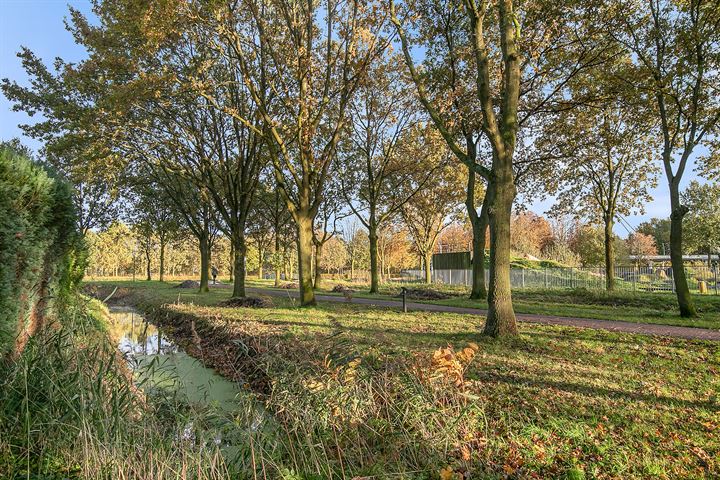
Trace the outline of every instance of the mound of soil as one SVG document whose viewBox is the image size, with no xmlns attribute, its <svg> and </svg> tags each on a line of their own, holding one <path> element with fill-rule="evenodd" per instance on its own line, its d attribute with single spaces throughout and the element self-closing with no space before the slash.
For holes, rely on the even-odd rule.
<svg viewBox="0 0 720 480">
<path fill-rule="evenodd" d="M 255 297 L 234 297 L 223 302 L 219 303 L 219 306 L 226 307 L 232 307 L 234 308 L 238 307 L 249 308 L 269 308 L 273 306 L 272 302 L 269 298 Z"/>
<path fill-rule="evenodd" d="M 174 288 L 178 288 L 185 289 L 199 288 L 200 286 L 199 282 L 192 280 L 186 280 L 181 283 Z"/>
<path fill-rule="evenodd" d="M 335 293 L 353 293 L 356 291 L 346 286 L 338 284 L 334 287 L 331 291 Z"/>
<path fill-rule="evenodd" d="M 414 288 L 406 288 L 406 298 L 410 299 L 419 300 L 441 300 L 451 298 L 451 295 L 445 293 L 430 289 Z M 402 293 L 401 293 L 395 297 L 398 298 L 402 298 Z"/>
<path fill-rule="evenodd" d="M 295 282 L 288 282 L 290 283 L 285 283 L 279 286 L 279 288 L 286 289 L 297 289 L 299 288 L 299 284 Z"/>
</svg>

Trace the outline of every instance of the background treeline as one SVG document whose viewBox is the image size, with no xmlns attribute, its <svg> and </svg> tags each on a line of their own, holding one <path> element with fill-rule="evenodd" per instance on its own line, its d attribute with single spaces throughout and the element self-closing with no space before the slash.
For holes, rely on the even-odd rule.
<svg viewBox="0 0 720 480">
<path fill-rule="evenodd" d="M 428 265 L 441 231 L 449 223 L 465 216 L 472 229 L 472 252 L 477 261 L 473 263 L 471 297 L 488 303 L 487 335 L 517 334 L 510 279 L 513 216 L 519 207 L 552 194 L 554 216 L 568 215 L 601 228 L 606 289 L 615 289 L 613 270 L 622 252 L 616 250 L 615 228 L 627 215 L 643 211 L 656 184 L 666 184 L 670 227 L 668 245 L 680 315 L 697 315 L 684 271 L 683 254 L 692 235 L 684 229 L 685 219 L 715 214 L 707 201 L 683 191 L 690 170 L 712 181 L 718 173 L 717 147 L 720 118 L 720 11 L 714 1 L 591 2 L 436 0 L 402 1 L 322 0 L 304 3 L 288 0 L 223 2 L 131 2 L 107 0 L 95 2 L 91 19 L 72 9 L 67 26 L 88 56 L 74 65 L 58 59 L 51 68 L 25 48 L 18 53 L 31 81 L 25 86 L 4 78 L 1 89 L 17 109 L 44 118 L 23 130 L 44 143 L 44 156 L 75 186 L 79 228 L 84 234 L 117 219 L 118 198 L 131 205 L 132 225 L 154 232 L 140 236 L 165 248 L 175 223 L 192 237 L 199 250 L 201 291 L 207 290 L 212 238 L 218 230 L 229 240 L 233 268 L 233 296 L 245 297 L 245 269 L 253 232 L 270 231 L 258 253 L 284 250 L 283 242 L 295 246 L 301 305 L 315 304 L 314 289 L 322 284 L 322 260 L 344 217 L 352 215 L 368 234 L 370 292 L 377 292 L 381 271 L 379 231 L 399 221 L 412 237 L 415 253 Z M 705 251 L 718 248 L 706 239 Z"/>
<path fill-rule="evenodd" d="M 41 165 L 33 161 L 15 144 L 0 144 L 0 358 L 7 355 L 16 356 L 21 353 L 30 336 L 54 316 L 57 303 L 81 280 L 85 265 L 85 253 L 81 236 L 77 233 L 70 186 Z"/>
</svg>

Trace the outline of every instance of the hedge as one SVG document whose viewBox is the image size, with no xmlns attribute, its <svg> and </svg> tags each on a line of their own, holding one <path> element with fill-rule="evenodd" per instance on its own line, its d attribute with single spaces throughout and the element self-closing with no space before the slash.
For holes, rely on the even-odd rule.
<svg viewBox="0 0 720 480">
<path fill-rule="evenodd" d="M 76 229 L 75 214 L 70 186 L 46 169 L 6 145 L 0 148 L 0 358 L 19 354 L 28 338 L 52 316 L 60 298 L 74 288 L 82 277 L 85 256 L 81 238 Z"/>
</svg>

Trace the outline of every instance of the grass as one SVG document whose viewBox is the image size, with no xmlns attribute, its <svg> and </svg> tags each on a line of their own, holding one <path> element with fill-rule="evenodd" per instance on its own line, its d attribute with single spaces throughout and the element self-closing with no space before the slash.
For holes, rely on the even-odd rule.
<svg viewBox="0 0 720 480">
<path fill-rule="evenodd" d="M 513 305 L 517 313 L 537 314 L 567 317 L 574 317 L 604 320 L 617 320 L 629 322 L 684 326 L 715 329 L 720 329 L 720 296 L 708 295 L 695 295 L 693 298 L 700 313 L 697 318 L 688 319 L 680 317 L 675 295 L 668 293 L 607 292 L 602 290 L 590 290 L 582 289 L 522 290 L 513 290 Z M 421 303 L 431 303 L 451 306 L 487 309 L 487 302 L 468 299 L 469 291 L 466 287 L 453 285 L 433 285 L 429 288 L 450 294 L 453 297 L 445 300 L 412 300 Z M 390 300 L 396 300 L 402 285 L 396 284 L 383 284 L 378 295 L 366 293 L 370 286 L 363 284 L 353 284 L 328 280 L 325 287 L 318 292 L 326 295 L 343 295 L 329 291 L 339 283 L 346 284 L 357 290 L 354 296 L 360 298 L 372 298 Z M 261 280 L 251 280 L 248 285 L 263 288 L 273 288 L 273 281 Z M 412 285 L 423 288 L 421 283 Z"/>
<path fill-rule="evenodd" d="M 32 338 L 20 358 L 13 362 L 0 362 L 0 478 L 5 479 L 165 479 L 192 478 L 200 480 L 218 480 L 234 477 L 238 472 L 226 462 L 221 447 L 211 440 L 221 426 L 234 422 L 233 418 L 223 418 L 216 412 L 177 402 L 175 398 L 157 392 L 152 396 L 143 394 L 132 382 L 131 375 L 108 336 L 105 307 L 98 301 L 80 297 L 73 304 L 62 306 L 55 323 Z M 236 419 L 242 418 L 242 412 L 236 412 Z"/>
<path fill-rule="evenodd" d="M 474 478 L 714 478 L 720 475 L 720 376 L 720 349 L 708 342 L 663 339 L 572 328 L 522 324 L 519 338 L 495 341 L 478 335 L 483 319 L 477 316 L 415 312 L 407 314 L 349 304 L 323 304 L 314 308 L 297 308 L 291 299 L 273 299 L 274 307 L 265 309 L 224 308 L 216 305 L 230 293 L 219 289 L 203 295 L 175 290 L 170 285 L 137 283 L 120 290 L 115 300 L 138 305 L 167 328 L 186 349 L 226 376 L 244 381 L 260 396 L 278 424 L 275 438 L 255 437 L 255 470 L 272 478 L 459 478 L 466 473 Z"/>
</svg>

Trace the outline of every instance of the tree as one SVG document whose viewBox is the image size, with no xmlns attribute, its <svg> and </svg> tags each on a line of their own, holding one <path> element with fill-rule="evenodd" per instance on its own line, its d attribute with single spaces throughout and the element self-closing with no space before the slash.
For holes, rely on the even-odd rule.
<svg viewBox="0 0 720 480">
<path fill-rule="evenodd" d="M 372 63 L 350 106 L 349 111 L 350 118 L 348 139 L 341 145 L 341 153 L 339 157 L 341 190 L 353 212 L 368 231 L 370 246 L 370 293 L 378 293 L 380 274 L 378 248 L 378 233 L 422 187 L 425 182 L 434 173 L 432 168 L 426 168 L 424 160 L 437 148 L 431 142 L 436 140 L 429 129 L 417 124 L 418 115 L 412 87 L 402 73 L 402 60 L 394 55 L 388 55 Z"/>
<path fill-rule="evenodd" d="M 0 87 L 5 95 L 13 104 L 13 111 L 23 111 L 31 117 L 40 114 L 43 119 L 31 125 L 19 125 L 26 135 L 43 142 L 42 153 L 45 162 L 64 177 L 73 187 L 73 200 L 77 212 L 76 221 L 79 229 L 84 236 L 92 229 L 106 227 L 117 215 L 117 179 L 122 163 L 103 146 L 104 131 L 98 114 L 97 103 L 100 88 L 86 85 L 74 66 L 56 58 L 53 72 L 30 49 L 22 48 L 18 55 L 29 79 L 29 86 L 22 86 L 6 78 L 1 81 Z"/>
<path fill-rule="evenodd" d="M 614 100 L 577 108 L 558 116 L 556 121 L 547 124 L 546 141 L 562 152 L 558 155 L 563 159 L 557 177 L 550 180 L 549 191 L 558 198 L 552 210 L 557 214 L 569 214 L 595 222 L 601 221 L 604 227 L 604 247 L 606 290 L 614 290 L 615 280 L 614 221 L 619 216 L 625 216 L 635 211 L 642 213 L 644 204 L 651 200 L 649 189 L 655 186 L 656 170 L 653 157 L 654 138 L 646 117 L 619 101 Z M 599 82 L 591 82 L 595 89 Z"/>
<path fill-rule="evenodd" d="M 412 2 L 411 16 L 418 25 L 413 38 L 425 46 L 427 53 L 423 71 L 416 68 L 411 49 L 411 38 L 391 2 L 392 19 L 401 42 L 404 57 L 421 102 L 457 159 L 471 171 L 483 177 L 487 185 L 483 211 L 478 215 L 469 209 L 476 237 L 484 234 L 485 228 L 479 226 L 486 212 L 490 227 L 490 280 L 488 300 L 489 309 L 484 333 L 494 336 L 517 334 L 510 288 L 510 223 L 512 207 L 517 192 L 515 172 L 525 167 L 514 160 L 520 126 L 531 124 L 535 115 L 559 108 L 569 109 L 576 100 L 568 101 L 567 89 L 573 78 L 603 62 L 607 54 L 607 45 L 596 43 L 596 37 L 577 16 L 575 3 L 565 8 L 554 2 L 527 2 L 519 12 L 512 0 L 503 0 L 494 4 L 481 0 L 450 1 L 444 2 Z M 478 150 L 482 144 L 489 150 L 487 162 L 478 161 Z M 481 255 L 481 240 L 474 243 L 475 257 Z M 474 175 L 469 175 L 467 192 L 473 192 Z M 521 22 L 530 35 L 521 38 Z"/>
<path fill-rule="evenodd" d="M 160 281 L 164 281 L 165 269 L 165 253 L 168 243 L 172 241 L 177 234 L 180 227 L 176 213 L 172 207 L 172 201 L 166 197 L 162 188 L 157 185 L 141 180 L 136 180 L 132 183 L 135 194 L 132 204 L 132 210 L 129 215 L 134 230 L 137 234 L 146 253 L 147 269 L 147 281 L 151 280 L 151 265 L 150 256 L 157 243 L 159 254 L 158 276 Z"/>
<path fill-rule="evenodd" d="M 348 106 L 370 61 L 385 50 L 387 42 L 380 37 L 383 24 L 379 9 L 365 2 L 361 5 L 355 0 L 329 0 L 299 4 L 290 0 L 279 0 L 268 3 L 248 0 L 218 7 L 213 13 L 219 24 L 218 30 L 225 43 L 256 108 L 257 115 L 262 121 L 262 127 L 254 129 L 264 140 L 277 182 L 297 227 L 300 298 L 302 305 L 313 305 L 315 301 L 311 268 L 314 221 L 321 204 L 330 166 L 335 156 L 339 140 L 345 126 Z M 229 111 L 237 120 L 246 125 L 254 125 L 253 119 L 235 111 Z M 250 17 L 247 22 L 236 22 L 246 15 Z M 272 94 L 263 89 L 266 81 Z"/>
<path fill-rule="evenodd" d="M 618 0 L 607 4 L 603 12 L 607 19 L 606 33 L 630 53 L 632 67 L 624 77 L 625 82 L 634 89 L 635 97 L 641 101 L 649 115 L 653 117 L 663 139 L 658 154 L 669 188 L 671 213 L 670 252 L 675 288 L 681 316 L 692 317 L 697 314 L 688 286 L 683 261 L 683 219 L 690 209 L 682 202 L 680 187 L 687 165 L 699 145 L 710 144 L 717 135 L 720 122 L 720 97 L 716 94 L 720 88 L 720 19 L 716 2 L 704 0 L 631 2 Z"/>
<path fill-rule="evenodd" d="M 334 236 L 324 244 L 324 252 L 318 267 L 329 271 L 334 270 L 338 272 L 347 264 L 348 258 L 348 254 L 346 246 L 340 237 Z"/>
<path fill-rule="evenodd" d="M 513 216 L 511 223 L 511 242 L 513 250 L 519 253 L 537 256 L 552 242 L 552 232 L 549 222 L 544 218 L 531 212 L 523 212 Z"/>
<path fill-rule="evenodd" d="M 635 256 L 635 260 L 636 264 L 640 262 L 649 256 L 657 255 L 657 249 L 653 237 L 639 232 L 634 233 L 629 235 L 626 242 L 629 254 Z"/>
<path fill-rule="evenodd" d="M 313 285 L 314 289 L 318 289 L 322 287 L 322 269 L 324 250 L 325 244 L 334 238 L 338 233 L 338 222 L 343 218 L 340 211 L 341 199 L 336 182 L 332 182 L 330 188 L 326 191 L 315 220 L 312 239 L 315 248 L 314 263 L 314 274 Z"/>
<path fill-rule="evenodd" d="M 444 166 L 425 185 L 420 194 L 414 196 L 401 207 L 402 218 L 413 240 L 413 247 L 423 262 L 425 271 L 425 283 L 431 283 L 431 261 L 438 237 L 443 230 L 452 223 L 459 212 L 459 207 L 462 201 L 462 185 L 464 180 L 455 168 L 447 162 L 446 155 Z"/>
<path fill-rule="evenodd" d="M 670 236 L 670 219 L 653 218 L 648 221 L 639 224 L 635 230 L 637 232 L 652 236 L 655 244 L 658 250 L 661 254 L 665 255 L 669 248 Z"/>
<path fill-rule="evenodd" d="M 688 206 L 689 211 L 684 220 L 686 235 L 686 242 L 688 249 L 708 254 L 708 267 L 712 265 L 711 255 L 720 251 L 720 187 L 716 184 L 702 184 L 697 181 L 692 181 L 682 195 L 683 204 Z"/>
</svg>

